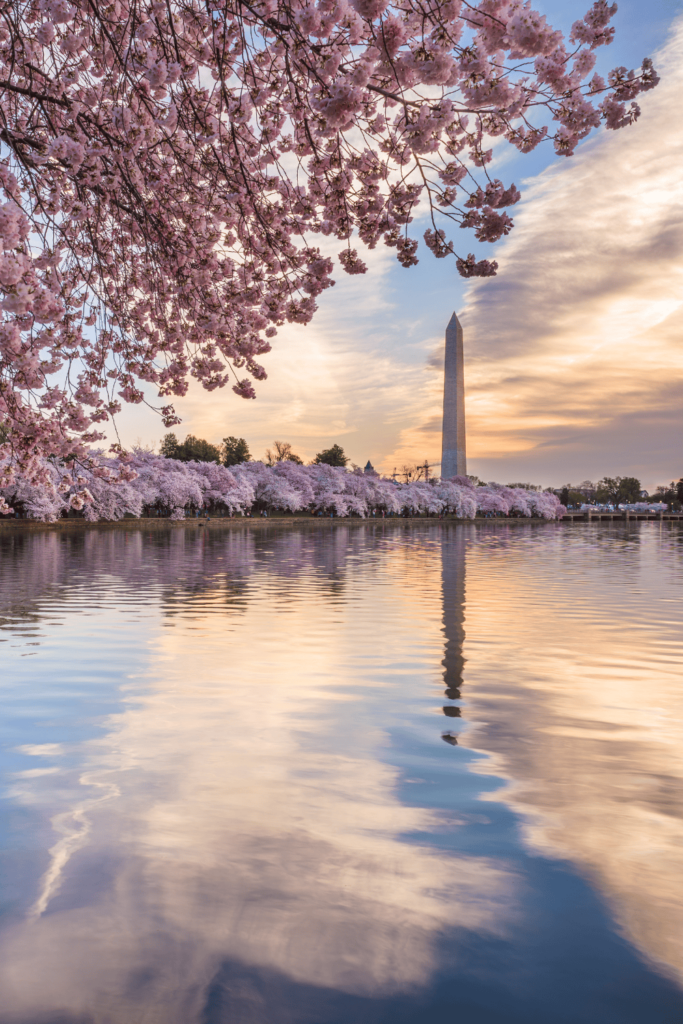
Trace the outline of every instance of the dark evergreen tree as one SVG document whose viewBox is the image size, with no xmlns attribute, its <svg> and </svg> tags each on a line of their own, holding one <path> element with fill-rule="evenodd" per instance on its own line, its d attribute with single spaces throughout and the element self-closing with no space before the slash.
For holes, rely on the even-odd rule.
<svg viewBox="0 0 683 1024">
<path fill-rule="evenodd" d="M 659 485 L 654 493 L 650 500 L 664 502 L 668 505 L 670 510 L 679 511 L 683 504 L 683 478 L 676 483 L 673 480 L 669 486 L 663 485 Z"/>
<path fill-rule="evenodd" d="M 181 447 L 182 451 L 181 460 L 186 462 L 191 461 L 214 462 L 221 463 L 221 452 L 218 446 L 214 445 L 203 439 L 198 438 L 193 435 L 188 435 L 183 443 Z"/>
<path fill-rule="evenodd" d="M 193 435 L 188 435 L 183 442 L 179 443 L 174 433 L 168 433 L 164 438 L 160 447 L 160 454 L 165 457 L 185 462 L 194 461 L 221 462 L 221 453 L 219 447 Z"/>
<path fill-rule="evenodd" d="M 251 455 L 247 443 L 245 439 L 230 436 L 223 439 L 223 464 L 227 466 L 235 465 L 251 460 Z"/>
<path fill-rule="evenodd" d="M 179 459 L 179 454 L 180 446 L 176 436 L 174 433 L 169 433 L 164 436 L 160 446 L 160 455 L 166 458 Z"/>
<path fill-rule="evenodd" d="M 614 478 L 604 478 L 598 482 L 596 496 L 599 502 L 607 502 L 617 506 L 621 503 L 634 503 L 641 500 L 641 482 L 636 478 L 618 476 Z"/>
<path fill-rule="evenodd" d="M 335 443 L 330 449 L 324 450 L 316 455 L 314 462 L 320 464 L 320 463 L 342 467 L 346 466 L 349 460 L 341 446 Z"/>
</svg>

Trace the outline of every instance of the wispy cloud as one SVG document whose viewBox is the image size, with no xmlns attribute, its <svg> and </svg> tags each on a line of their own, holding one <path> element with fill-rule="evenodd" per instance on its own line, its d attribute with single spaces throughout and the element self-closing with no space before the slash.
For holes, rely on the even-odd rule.
<svg viewBox="0 0 683 1024">
<path fill-rule="evenodd" d="M 467 338 L 469 439 L 472 462 L 488 476 L 525 475 L 550 482 L 614 472 L 636 473 L 650 485 L 678 471 L 681 434 L 680 411 L 683 394 L 683 183 L 680 172 L 683 155 L 683 135 L 672 128 L 672 114 L 683 83 L 683 25 L 680 21 L 657 63 L 662 71 L 662 84 L 644 99 L 642 120 L 617 134 L 602 132 L 571 160 L 552 167 L 527 184 L 526 199 L 517 214 L 515 231 L 499 249 L 500 276 L 492 282 L 478 282 L 469 289 L 463 318 Z"/>
<path fill-rule="evenodd" d="M 390 737 L 381 723 L 389 707 L 415 700 L 413 673 L 388 682 L 377 666 L 413 658 L 417 636 L 426 675 L 440 679 L 443 644 L 440 615 L 433 613 L 443 572 L 439 550 L 425 542 L 386 555 L 380 581 L 347 593 L 363 549 L 342 525 L 333 546 L 311 548 L 303 533 L 291 533 L 280 547 L 270 584 L 259 590 L 254 533 L 233 534 L 220 554 L 195 544 L 189 561 L 170 561 L 176 567 L 210 563 L 212 576 L 207 589 L 187 589 L 200 600 L 180 613 L 162 596 L 144 643 L 150 657 L 139 688 L 132 686 L 101 737 L 74 751 L 80 785 L 62 789 L 52 825 L 58 833 L 30 918 L 15 917 L 0 945 L 0 984 L 3 1020 L 44 1021 L 57 1006 L 67 1019 L 112 1024 L 154 1019 L 154 1007 L 162 1006 L 164 1024 L 199 1021 L 222 965 L 231 965 L 233 981 L 260 971 L 276 980 L 278 1000 L 288 999 L 280 981 L 369 997 L 392 996 L 426 986 L 439 966 L 441 935 L 457 929 L 477 937 L 507 938 L 519 921 L 519 878 L 505 859 L 467 855 L 423 838 L 446 824 L 442 813 L 401 800 L 402 771 L 384 756 Z M 383 622 L 366 664 L 347 636 L 364 636 L 373 616 Z M 240 565 L 244 583 L 238 610 L 228 596 L 234 586 L 231 565 Z M 440 747 L 441 717 L 414 726 Z M 295 658 L 282 659 L 294 636 L 302 637 Z M 25 780 L 37 803 L 45 781 Z M 189 550 L 182 531 L 174 533 L 176 552 Z M 258 1010 L 230 1020 L 267 1020 Z M 426 598 L 415 604 L 415 579 Z"/>
</svg>

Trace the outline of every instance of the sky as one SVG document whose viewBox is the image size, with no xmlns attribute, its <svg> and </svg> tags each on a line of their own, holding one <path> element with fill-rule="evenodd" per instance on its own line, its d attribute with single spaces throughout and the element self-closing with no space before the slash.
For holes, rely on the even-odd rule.
<svg viewBox="0 0 683 1024">
<path fill-rule="evenodd" d="M 681 416 L 683 399 L 683 187 L 683 136 L 679 97 L 683 92 L 683 0 L 655 0 L 647 5 L 629 0 L 618 7 L 615 42 L 600 53 L 599 71 L 623 64 L 637 67 L 644 56 L 654 56 L 661 85 L 639 98 L 643 116 L 635 125 L 617 132 L 597 131 L 568 159 L 557 160 L 548 146 L 524 158 L 507 145 L 493 164 L 494 173 L 521 188 L 523 200 L 513 210 L 515 229 L 496 246 L 460 246 L 500 262 L 497 278 L 472 282 L 460 280 L 452 260 L 437 260 L 421 245 L 419 265 L 406 271 L 388 248 L 367 253 L 368 274 L 351 278 L 339 270 L 335 287 L 322 295 L 312 324 L 285 326 L 264 361 L 269 376 L 253 402 L 239 399 L 229 389 L 208 394 L 196 386 L 175 406 L 183 419 L 176 435 L 192 433 L 217 443 L 227 435 L 243 436 L 258 459 L 275 439 L 289 442 L 305 461 L 337 442 L 357 465 L 369 460 L 384 473 L 424 459 L 436 465 L 440 458 L 444 330 L 454 309 L 464 326 L 468 470 L 482 479 L 556 486 L 614 475 L 636 475 L 647 489 L 683 476 Z M 127 407 L 118 423 L 122 443 L 158 444 L 165 429 L 148 409 Z M 565 31 L 590 5 L 578 0 L 534 4 Z M 426 225 L 414 224 L 418 238 Z"/>
</svg>

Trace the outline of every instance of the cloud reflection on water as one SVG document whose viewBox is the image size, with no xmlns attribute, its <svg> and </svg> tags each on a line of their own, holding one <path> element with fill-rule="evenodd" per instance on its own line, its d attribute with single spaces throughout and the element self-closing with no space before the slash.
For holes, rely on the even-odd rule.
<svg viewBox="0 0 683 1024">
<path fill-rule="evenodd" d="M 375 717 L 362 709 L 372 687 L 388 685 L 373 677 L 373 666 L 422 657 L 425 641 L 438 653 L 439 550 L 418 545 L 401 551 L 397 576 L 357 530 L 336 529 L 331 542 L 307 533 L 230 533 L 198 543 L 193 531 L 176 530 L 145 547 L 138 535 L 85 535 L 82 567 L 116 630 L 117 616 L 155 602 L 164 615 L 152 628 L 145 679 L 130 682 L 124 710 L 109 717 L 104 738 L 86 744 L 74 793 L 55 821 L 63 836 L 53 850 L 33 919 L 15 922 L 2 936 L 0 971 L 4 1019 L 27 1021 L 57 1011 L 101 1024 L 128 1024 L 133 1020 L 186 1024 L 200 1019 L 208 986 L 226 961 L 273 971 L 299 983 L 364 995 L 395 993 L 426 984 L 435 966 L 435 941 L 448 928 L 503 935 L 513 914 L 514 877 L 503 863 L 477 856 L 458 856 L 403 838 L 410 833 L 435 831 L 443 824 L 439 813 L 405 805 L 397 796 L 398 771 L 377 756 L 386 739 Z M 416 642 L 414 610 L 409 602 L 397 613 L 397 595 L 408 582 L 432 592 L 431 635 Z M 41 585 L 59 589 L 69 618 L 67 576 L 79 577 L 63 548 L 49 562 L 52 574 L 24 598 L 38 615 Z M 362 570 L 347 593 L 345 582 L 362 556 Z M 41 786 L 40 777 L 24 777 L 24 792 Z M 107 605 L 112 589 L 119 612 Z M 400 699 L 400 685 L 392 686 L 392 699 Z"/>
<path fill-rule="evenodd" d="M 676 527 L 596 527 L 574 536 L 560 528 L 552 539 L 548 532 L 495 529 L 469 552 L 467 568 L 466 714 L 472 728 L 459 742 L 489 756 L 474 770 L 508 779 L 508 786 L 490 798 L 504 801 L 525 820 L 524 833 L 531 849 L 551 857 L 568 858 L 604 897 L 627 939 L 668 974 L 683 982 L 683 720 L 681 713 L 681 672 L 683 649 L 680 585 L 683 578 L 683 540 Z"/>
<path fill-rule="evenodd" d="M 122 662 L 145 653 L 144 666 L 125 680 L 123 704 L 106 721 L 106 735 L 77 749 L 75 770 L 50 771 L 68 758 L 69 744 L 23 743 L 22 752 L 41 761 L 12 779 L 15 805 L 47 808 L 67 834 L 46 836 L 53 866 L 43 862 L 23 911 L 4 930 L 0 955 L 3 1024 L 53 1024 L 60 1010 L 70 1024 L 197 1023 L 272 1024 L 300 1017 L 277 1016 L 272 987 L 257 997 L 248 975 L 258 970 L 316 990 L 383 998 L 429 985 L 449 932 L 505 937 L 514 961 L 517 924 L 528 928 L 534 909 L 507 861 L 448 852 L 429 842 L 448 826 L 442 811 L 460 798 L 449 792 L 428 811 L 401 801 L 384 718 L 389 706 L 401 706 L 401 735 L 418 746 L 423 723 L 414 703 L 417 688 L 442 676 L 449 708 L 462 708 L 462 721 L 427 716 L 430 741 L 449 726 L 461 744 L 487 755 L 474 769 L 509 781 L 492 799 L 506 802 L 520 818 L 530 851 L 572 863 L 602 897 L 627 938 L 662 969 L 683 976 L 681 878 L 683 838 L 681 734 L 678 714 L 682 652 L 680 600 L 683 557 L 678 531 L 665 526 L 573 528 L 552 525 L 406 529 L 370 524 L 321 532 L 236 529 L 201 537 L 194 527 L 149 535 L 121 532 L 33 536 L 15 553 L 18 588 L 0 587 L 0 611 L 20 632 L 24 621 L 41 628 L 59 612 L 64 629 L 77 636 L 86 612 L 105 624 L 109 637 L 124 637 L 122 622 L 140 619 Z M 216 985 L 229 991 L 229 1010 L 209 1018 L 204 1010 Z"/>
</svg>

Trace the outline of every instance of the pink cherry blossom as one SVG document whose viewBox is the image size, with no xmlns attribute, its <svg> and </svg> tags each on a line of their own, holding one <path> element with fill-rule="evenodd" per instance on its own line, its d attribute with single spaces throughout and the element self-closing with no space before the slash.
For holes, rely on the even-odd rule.
<svg viewBox="0 0 683 1024">
<path fill-rule="evenodd" d="M 565 156 L 599 123 L 618 130 L 639 117 L 637 96 L 658 82 L 649 59 L 637 70 L 617 68 L 604 80 L 592 75 L 594 48 L 611 43 L 616 5 L 598 0 L 572 26 L 568 43 L 527 0 L 442 0 L 426 6 L 416 0 L 264 0 L 253 3 L 135 0 L 8 0 L 0 31 L 3 143 L 0 177 L 0 403 L 6 473 L 35 473 L 44 486 L 49 473 L 37 455 L 86 463 L 122 402 L 156 401 L 166 426 L 178 422 L 172 399 L 185 394 L 192 377 L 208 390 L 229 386 L 247 400 L 267 374 L 261 361 L 282 324 L 310 322 L 318 296 L 333 284 L 333 262 L 324 246 L 332 235 L 342 270 L 353 275 L 367 270 L 351 239 L 393 247 L 403 267 L 416 264 L 418 244 L 410 229 L 419 203 L 426 201 L 432 221 L 424 240 L 436 257 L 453 257 L 463 277 L 492 276 L 497 263 L 461 250 L 452 227 L 471 228 L 481 242 L 494 242 L 513 228 L 508 210 L 520 196 L 514 185 L 492 180 L 487 170 L 496 136 L 527 153 L 546 138 Z M 351 509 L 358 497 L 344 491 L 331 504 Z"/>
<path fill-rule="evenodd" d="M 505 487 L 496 483 L 475 487 L 467 477 L 406 483 L 323 464 L 300 465 L 286 460 L 269 467 L 258 461 L 227 467 L 209 462 L 181 462 L 138 449 L 114 459 L 97 450 L 85 468 L 72 459 L 61 463 L 37 457 L 28 474 L 19 469 L 12 475 L 5 474 L 6 460 L 0 464 L 0 512 L 23 510 L 30 518 L 51 522 L 73 509 L 90 521 L 118 521 L 125 516 L 162 515 L 178 520 L 202 510 L 223 515 L 256 511 L 290 511 L 366 517 L 374 513 L 439 516 L 454 515 L 462 519 L 494 515 L 557 518 L 566 513 L 555 493 Z"/>
</svg>

